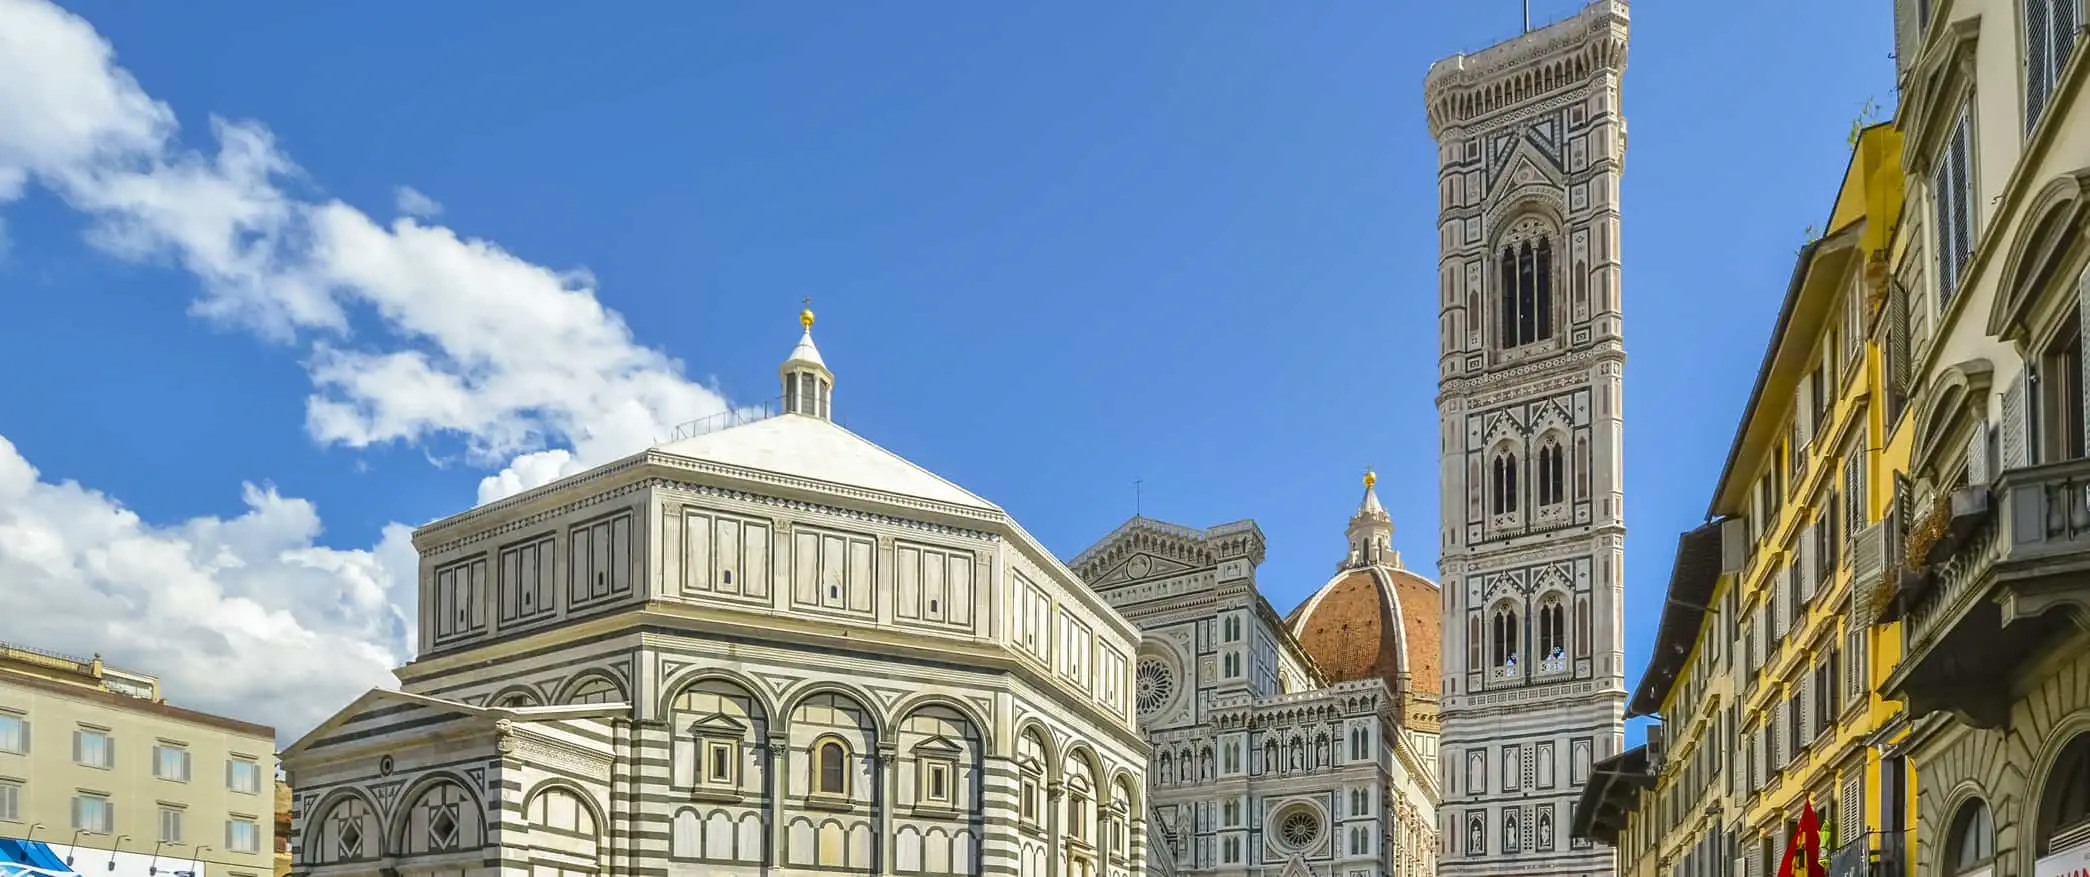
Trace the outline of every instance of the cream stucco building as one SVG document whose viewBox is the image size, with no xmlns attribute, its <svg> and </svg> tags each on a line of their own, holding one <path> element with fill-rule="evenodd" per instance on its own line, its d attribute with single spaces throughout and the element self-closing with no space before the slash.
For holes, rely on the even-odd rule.
<svg viewBox="0 0 2090 877">
<path fill-rule="evenodd" d="M 116 877 L 147 877 L 185 871 L 198 877 L 266 877 L 272 872 L 274 844 L 273 800 L 276 772 L 274 729 L 269 727 L 174 706 L 162 699 L 156 678 L 107 666 L 97 657 L 82 659 L 0 644 L 0 841 L 17 841 L 0 850 L 0 873 L 22 865 Z"/>
<path fill-rule="evenodd" d="M 1131 691 L 1140 633 L 997 507 L 834 424 L 834 377 L 813 345 L 808 311 L 805 335 L 782 368 L 780 414 L 731 417 L 627 458 L 421 528 L 420 657 L 398 670 L 401 690 L 372 690 L 284 752 L 296 795 L 297 875 L 412 874 L 672 877 L 821 874 L 979 874 L 1012 877 L 1128 877 L 1146 872 L 1144 791 L 1148 749 L 1137 728 Z"/>
<path fill-rule="evenodd" d="M 1135 705 L 1152 750 L 1148 847 L 1152 860 L 1183 874 L 1349 877 L 1429 877 L 1435 870 L 1438 597 L 1436 584 L 1403 568 L 1391 544 L 1392 525 L 1367 476 L 1366 493 L 1348 528 L 1349 549 L 1335 576 L 1287 618 L 1278 617 L 1257 589 L 1256 576 L 1266 548 L 1262 532 L 1251 520 L 1199 530 L 1136 516 L 1075 559 L 1072 567 L 1145 634 L 1136 657 Z"/>
</svg>

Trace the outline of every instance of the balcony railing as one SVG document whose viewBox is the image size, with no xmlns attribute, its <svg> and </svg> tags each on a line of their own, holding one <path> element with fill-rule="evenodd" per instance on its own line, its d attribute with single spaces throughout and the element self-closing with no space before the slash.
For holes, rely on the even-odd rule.
<svg viewBox="0 0 2090 877">
<path fill-rule="evenodd" d="M 1927 570 L 1927 586 L 1910 595 L 1904 604 L 1910 628 L 1910 643 L 1913 648 L 1931 642 L 1956 620 L 1971 602 L 1981 598 L 1999 565 L 2022 571 L 2034 565 L 2058 572 L 2075 565 L 2090 566 L 2090 458 L 2009 470 L 1998 478 L 1993 491 L 1978 497 L 1967 490 L 1955 495 L 1948 515 L 1979 520 L 1965 537 L 1930 553 L 1943 556 Z M 1980 508 L 1992 497 L 1992 509 Z"/>
</svg>

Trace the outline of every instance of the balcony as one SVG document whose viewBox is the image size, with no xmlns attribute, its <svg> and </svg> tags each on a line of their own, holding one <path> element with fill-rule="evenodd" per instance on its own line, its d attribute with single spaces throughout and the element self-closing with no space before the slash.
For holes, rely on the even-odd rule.
<svg viewBox="0 0 2090 877">
<path fill-rule="evenodd" d="M 1832 853 L 1827 871 L 1827 877 L 1909 877 L 1906 861 L 1907 832 L 1870 832 L 1853 840 Z"/>
<path fill-rule="evenodd" d="M 1914 716 L 1945 709 L 1975 727 L 1998 728 L 2008 717 L 2008 686 L 1996 685 L 2071 623 L 2070 615 L 2090 620 L 2090 490 L 2090 458 L 2008 470 L 1989 488 L 1964 488 L 1939 501 L 1911 530 L 1911 545 L 1888 619 L 1901 618 L 1906 639 L 1904 657 L 1885 687 L 1888 695 L 1905 698 Z"/>
</svg>

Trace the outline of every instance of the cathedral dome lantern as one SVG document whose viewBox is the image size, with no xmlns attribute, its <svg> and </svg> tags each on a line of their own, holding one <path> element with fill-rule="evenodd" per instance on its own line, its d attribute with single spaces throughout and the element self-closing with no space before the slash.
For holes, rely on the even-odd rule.
<svg viewBox="0 0 2090 877">
<path fill-rule="evenodd" d="M 1401 566 L 1399 555 L 1392 547 L 1393 522 L 1376 494 L 1376 475 L 1366 472 L 1364 497 L 1348 523 L 1348 553 L 1337 574 L 1296 609 L 1286 621 L 1287 627 L 1331 683 L 1371 678 L 1382 678 L 1394 696 L 1404 723 L 1419 730 L 1435 732 L 1436 703 L 1440 690 L 1441 597 L 1436 583 Z"/>
<path fill-rule="evenodd" d="M 801 311 L 800 321 L 804 329 L 803 335 L 780 368 L 783 413 L 809 416 L 824 420 L 832 420 L 831 399 L 834 376 L 825 364 L 811 336 L 815 316 L 811 308 Z"/>
<path fill-rule="evenodd" d="M 1368 469 L 1364 477 L 1365 491 L 1358 508 L 1351 518 L 1347 531 L 1349 553 L 1342 566 L 1343 569 L 1383 563 L 1399 569 L 1400 563 L 1398 553 L 1391 546 L 1393 527 L 1390 517 L 1375 493 L 1376 474 Z"/>
</svg>

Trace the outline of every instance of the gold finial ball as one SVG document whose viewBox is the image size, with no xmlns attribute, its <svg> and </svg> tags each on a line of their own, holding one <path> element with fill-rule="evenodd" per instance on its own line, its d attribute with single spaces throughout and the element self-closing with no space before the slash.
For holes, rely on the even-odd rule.
<svg viewBox="0 0 2090 877">
<path fill-rule="evenodd" d="M 1371 469 L 1367 469 L 1363 479 L 1364 483 L 1367 488 L 1374 488 L 1376 481 L 1376 475 Z"/>
<path fill-rule="evenodd" d="M 813 326 L 815 319 L 815 313 L 809 308 L 800 311 L 799 319 L 803 326 L 808 330 Z"/>
</svg>

